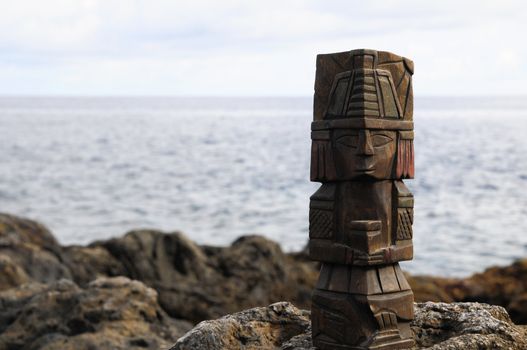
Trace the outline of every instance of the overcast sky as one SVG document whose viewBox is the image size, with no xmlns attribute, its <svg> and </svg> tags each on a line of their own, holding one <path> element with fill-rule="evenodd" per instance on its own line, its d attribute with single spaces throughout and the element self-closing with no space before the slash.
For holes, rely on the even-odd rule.
<svg viewBox="0 0 527 350">
<path fill-rule="evenodd" d="M 0 0 L 0 94 L 63 95 L 109 95 L 308 96 L 312 95 L 316 54 L 342 51 L 358 48 L 385 50 L 409 57 L 415 61 L 414 87 L 416 95 L 484 95 L 527 94 L 527 1 L 327 1 L 257 1 L 97 0 Z"/>
</svg>

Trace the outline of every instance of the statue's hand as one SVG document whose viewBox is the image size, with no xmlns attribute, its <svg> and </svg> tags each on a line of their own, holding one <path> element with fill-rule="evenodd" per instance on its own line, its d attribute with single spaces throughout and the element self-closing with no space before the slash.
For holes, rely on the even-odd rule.
<svg viewBox="0 0 527 350">
<path fill-rule="evenodd" d="M 360 251 L 356 251 L 355 254 L 355 258 L 354 260 L 360 265 L 374 265 L 381 264 L 385 263 L 385 257 L 384 250 L 386 249 L 381 249 L 372 254 L 368 254 L 364 252 Z"/>
</svg>

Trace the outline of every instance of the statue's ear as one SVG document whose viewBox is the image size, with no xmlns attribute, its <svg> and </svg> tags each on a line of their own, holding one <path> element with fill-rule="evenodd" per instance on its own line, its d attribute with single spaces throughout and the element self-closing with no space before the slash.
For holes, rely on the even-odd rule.
<svg viewBox="0 0 527 350">
<path fill-rule="evenodd" d="M 331 181 L 336 179 L 335 163 L 333 157 L 333 151 L 331 145 L 330 134 L 330 130 L 323 130 L 321 131 L 313 131 L 312 134 L 311 163 L 311 181 Z"/>
<path fill-rule="evenodd" d="M 413 131 L 398 131 L 398 143 L 396 161 L 396 178 L 399 179 L 414 178 L 414 160 Z"/>
</svg>

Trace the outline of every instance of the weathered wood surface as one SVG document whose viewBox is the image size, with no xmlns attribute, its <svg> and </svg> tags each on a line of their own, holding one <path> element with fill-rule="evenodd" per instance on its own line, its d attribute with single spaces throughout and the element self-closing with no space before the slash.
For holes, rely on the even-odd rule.
<svg viewBox="0 0 527 350">
<path fill-rule="evenodd" d="M 413 196 L 401 179 L 414 177 L 412 76 L 414 63 L 407 59 L 387 52 L 368 50 L 352 51 L 318 56 L 314 102 L 314 120 L 312 124 L 312 145 L 311 180 L 323 183 L 310 200 L 309 250 L 311 258 L 322 263 L 319 280 L 313 294 L 312 311 L 313 345 L 321 349 L 405 349 L 415 345 L 409 323 L 413 318 L 413 293 L 397 262 L 413 258 L 412 230 L 413 214 Z"/>
</svg>

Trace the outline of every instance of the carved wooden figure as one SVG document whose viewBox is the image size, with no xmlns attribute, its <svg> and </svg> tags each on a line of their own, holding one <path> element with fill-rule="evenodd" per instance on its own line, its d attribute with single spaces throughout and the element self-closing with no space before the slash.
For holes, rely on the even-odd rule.
<svg viewBox="0 0 527 350">
<path fill-rule="evenodd" d="M 312 318 L 313 344 L 320 349 L 405 349 L 413 346 L 414 340 L 409 324 L 413 317 L 413 293 L 397 262 L 413 258 L 412 230 L 413 212 L 413 196 L 402 180 L 414 176 L 413 127 L 412 61 L 388 52 L 369 50 L 354 50 L 341 53 L 318 55 L 315 88 L 312 134 L 311 180 L 323 183 L 310 199 L 309 249 L 311 258 L 321 262 L 321 272 L 312 300 Z"/>
</svg>

